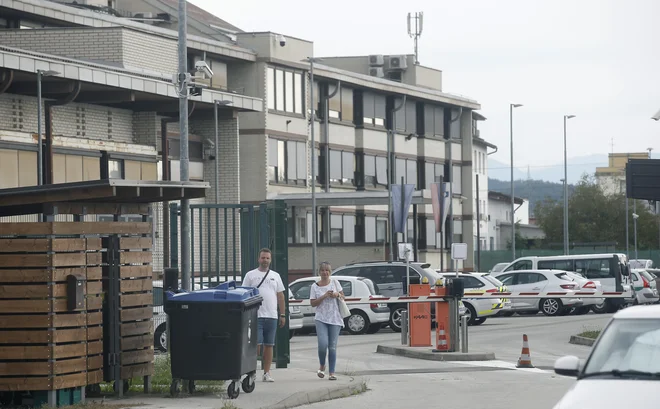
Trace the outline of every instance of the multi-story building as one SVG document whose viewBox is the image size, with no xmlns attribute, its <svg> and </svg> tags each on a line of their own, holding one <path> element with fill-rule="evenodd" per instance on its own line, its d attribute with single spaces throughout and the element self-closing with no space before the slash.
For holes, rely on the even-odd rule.
<svg viewBox="0 0 660 409">
<path fill-rule="evenodd" d="M 473 211 L 474 219 L 478 221 L 473 224 L 473 233 L 475 250 L 478 248 L 477 244 L 479 241 L 481 250 L 488 250 L 489 231 L 488 228 L 489 203 L 488 196 L 488 148 L 497 149 L 497 148 L 480 137 L 480 131 L 477 127 L 477 121 L 487 119 L 476 111 L 473 115 L 473 121 L 474 127 L 473 131 L 474 139 L 473 160 L 472 158 L 474 181 L 473 190 L 474 202 Z"/>
<path fill-rule="evenodd" d="M 596 181 L 606 195 L 625 194 L 626 190 L 626 165 L 630 159 L 649 159 L 649 152 L 645 152 L 641 153 L 610 153 L 608 156 L 608 167 L 597 167 L 595 173 Z"/>
<path fill-rule="evenodd" d="M 310 87 L 310 57 L 314 57 L 313 42 L 269 32 L 246 33 L 217 17 L 188 4 L 188 68 L 203 59 L 214 73 L 202 95 L 190 97 L 190 179 L 213 182 L 214 167 L 220 168 L 220 182 L 209 191 L 209 202 L 218 188 L 222 203 L 255 203 L 281 198 L 290 204 L 290 271 L 311 272 L 311 236 L 318 234 L 320 260 L 326 259 L 337 265 L 352 261 L 386 258 L 388 253 L 387 192 L 388 136 L 391 145 L 392 180 L 414 185 L 417 190 L 415 212 L 410 215 L 406 235 L 395 240 L 414 241 L 417 259 L 447 268 L 450 263 L 446 250 L 451 242 L 466 242 L 472 251 L 474 227 L 475 175 L 480 173 L 480 190 L 487 189 L 484 149 L 492 146 L 478 136 L 479 104 L 474 100 L 442 92 L 442 71 L 415 64 L 411 55 L 374 55 L 358 57 L 328 57 L 314 63 L 314 87 Z M 53 181 L 71 181 L 120 176 L 133 179 L 178 178 L 178 102 L 171 78 L 177 71 L 176 0 L 51 1 L 39 0 L 16 0 L 0 7 L 0 68 L 4 69 L 0 100 L 0 149 L 13 165 L 0 175 L 0 188 L 35 184 L 36 117 L 35 70 L 52 70 L 58 73 L 44 79 L 44 98 L 72 103 L 52 108 L 56 170 Z M 452 182 L 451 214 L 442 235 L 435 233 L 428 189 L 430 182 Z M 220 107 L 220 158 L 210 155 L 214 134 L 213 101 L 231 102 Z M 313 232 L 310 204 L 312 164 L 319 198 L 318 232 Z M 312 127 L 316 138 L 312 161 L 310 136 Z M 162 140 L 169 145 L 164 166 Z M 472 268 L 472 256 L 458 267 Z M 156 214 L 155 229 L 163 225 Z"/>
<path fill-rule="evenodd" d="M 511 196 L 498 192 L 488 192 L 488 204 L 489 208 L 488 221 L 488 233 L 489 241 L 487 250 L 506 250 L 510 248 L 512 227 Z M 524 239 L 531 240 L 541 239 L 545 237 L 543 230 L 534 223 L 530 223 L 529 200 L 518 197 L 515 197 L 514 204 L 514 210 L 517 233 Z"/>
</svg>

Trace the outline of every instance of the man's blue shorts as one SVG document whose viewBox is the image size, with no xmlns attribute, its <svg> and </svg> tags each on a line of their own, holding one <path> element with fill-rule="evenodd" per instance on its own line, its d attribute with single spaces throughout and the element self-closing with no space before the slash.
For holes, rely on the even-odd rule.
<svg viewBox="0 0 660 409">
<path fill-rule="evenodd" d="M 258 329 L 257 333 L 258 341 L 258 345 L 274 346 L 276 336 L 278 321 L 277 319 L 267 318 L 258 318 Z"/>
</svg>

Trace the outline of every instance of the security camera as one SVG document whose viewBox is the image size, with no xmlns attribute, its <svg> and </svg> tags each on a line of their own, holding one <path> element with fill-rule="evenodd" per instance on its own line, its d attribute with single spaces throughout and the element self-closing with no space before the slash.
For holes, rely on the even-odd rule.
<svg viewBox="0 0 660 409">
<path fill-rule="evenodd" d="M 652 119 L 656 121 L 659 121 L 660 119 L 660 111 L 658 111 L 653 117 L 652 115 Z"/>
<path fill-rule="evenodd" d="M 278 40 L 281 47 L 287 46 L 286 45 L 286 38 L 282 35 L 281 34 L 278 36 Z"/>
<path fill-rule="evenodd" d="M 213 77 L 213 72 L 205 61 L 199 61 L 195 62 L 195 68 L 197 72 L 201 72 L 208 77 Z"/>
</svg>

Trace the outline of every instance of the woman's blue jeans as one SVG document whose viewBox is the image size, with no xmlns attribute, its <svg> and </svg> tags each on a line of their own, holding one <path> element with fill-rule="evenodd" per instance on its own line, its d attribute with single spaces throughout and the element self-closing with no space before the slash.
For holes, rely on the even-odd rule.
<svg viewBox="0 0 660 409">
<path fill-rule="evenodd" d="M 335 374 L 336 356 L 336 348 L 341 326 L 328 324 L 315 320 L 318 345 L 319 364 L 323 367 L 325 366 L 326 352 L 328 356 L 329 366 L 329 374 Z"/>
</svg>

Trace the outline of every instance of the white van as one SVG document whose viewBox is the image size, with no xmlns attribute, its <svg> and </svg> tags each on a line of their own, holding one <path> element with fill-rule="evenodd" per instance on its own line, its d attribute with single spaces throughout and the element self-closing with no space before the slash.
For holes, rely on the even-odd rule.
<svg viewBox="0 0 660 409">
<path fill-rule="evenodd" d="M 603 253 L 599 254 L 573 255 L 551 256 L 533 256 L 517 258 L 501 271 L 530 270 L 559 270 L 576 272 L 588 279 L 600 281 L 604 292 L 622 292 L 626 293 L 620 298 L 607 298 L 603 304 L 591 307 L 596 312 L 615 312 L 622 306 L 630 302 L 634 296 L 631 286 L 629 262 L 626 254 L 616 253 Z"/>
</svg>

